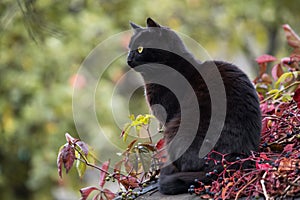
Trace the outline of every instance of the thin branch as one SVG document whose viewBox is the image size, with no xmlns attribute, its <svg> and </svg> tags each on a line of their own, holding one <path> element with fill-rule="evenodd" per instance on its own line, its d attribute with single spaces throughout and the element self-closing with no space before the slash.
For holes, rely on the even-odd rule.
<svg viewBox="0 0 300 200">
<path fill-rule="evenodd" d="M 86 164 L 87 166 L 97 169 L 102 172 L 106 173 L 106 174 L 110 175 L 110 173 L 104 170 L 98 166 L 96 165 L 94 165 L 88 162 L 88 161 L 84 155 L 82 155 L 82 153 L 75 148 L 74 148 L 80 155 L 82 159 L 83 157 L 83 160 L 79 158 L 75 158 L 82 162 Z"/>
<path fill-rule="evenodd" d="M 300 176 L 298 176 L 294 181 L 290 183 L 291 184 L 287 186 L 284 191 L 282 196 L 286 194 L 292 185 L 296 183 L 296 182 L 300 180 Z"/>
<path fill-rule="evenodd" d="M 242 188 L 237 192 L 235 199 L 236 200 L 238 199 L 241 192 L 256 180 L 257 180 L 258 177 L 257 176 L 249 182 Z"/>
<path fill-rule="evenodd" d="M 261 186 L 262 184 L 263 193 L 265 197 L 266 200 L 269 200 L 270 198 L 267 193 L 267 192 L 264 182 L 265 182 L 265 178 L 267 174 L 267 170 L 262 177 L 261 181 L 260 179 Z"/>
<path fill-rule="evenodd" d="M 275 96 L 279 94 L 277 93 L 281 93 L 286 90 L 289 89 L 289 88 L 294 86 L 300 84 L 300 81 L 295 81 L 297 82 L 294 82 L 291 84 L 280 90 L 276 93 L 269 96 L 265 99 L 260 102 L 260 104 L 264 103 L 269 100 L 273 98 Z"/>
</svg>

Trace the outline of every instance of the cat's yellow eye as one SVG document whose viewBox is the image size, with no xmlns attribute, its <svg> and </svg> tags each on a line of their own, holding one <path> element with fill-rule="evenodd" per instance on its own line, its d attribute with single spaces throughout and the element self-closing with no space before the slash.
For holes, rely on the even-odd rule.
<svg viewBox="0 0 300 200">
<path fill-rule="evenodd" d="M 138 53 L 142 53 L 143 51 L 143 46 L 142 48 L 141 46 L 137 48 Z"/>
</svg>

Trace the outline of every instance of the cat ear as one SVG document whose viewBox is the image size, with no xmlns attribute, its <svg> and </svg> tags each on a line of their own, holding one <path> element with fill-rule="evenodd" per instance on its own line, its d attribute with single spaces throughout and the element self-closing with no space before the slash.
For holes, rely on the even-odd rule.
<svg viewBox="0 0 300 200">
<path fill-rule="evenodd" d="M 138 25 L 132 22 L 130 22 L 131 27 L 134 29 L 139 30 L 137 29 L 141 29 L 143 28 Z"/>
<path fill-rule="evenodd" d="M 147 27 L 159 27 L 157 28 L 162 27 L 160 25 L 149 17 L 148 19 L 147 17 Z"/>
</svg>

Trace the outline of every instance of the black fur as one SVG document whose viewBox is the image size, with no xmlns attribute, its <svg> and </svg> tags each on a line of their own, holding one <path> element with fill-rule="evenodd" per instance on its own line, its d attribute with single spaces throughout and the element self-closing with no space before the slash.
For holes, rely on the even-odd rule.
<svg viewBox="0 0 300 200">
<path fill-rule="evenodd" d="M 232 160 L 238 155 L 248 156 L 251 151 L 256 151 L 259 145 L 261 125 L 261 116 L 257 94 L 251 82 L 245 74 L 237 67 L 231 64 L 220 61 L 207 61 L 203 63 L 195 59 L 193 55 L 187 50 L 182 41 L 177 34 L 168 28 L 161 26 L 150 18 L 147 18 L 147 27 L 143 28 L 133 23 L 130 24 L 135 31 L 129 46 L 130 50 L 128 57 L 128 65 L 142 74 L 145 82 L 145 87 L 146 99 L 153 113 L 157 118 L 165 127 L 164 136 L 165 140 L 168 145 L 168 155 L 171 163 L 161 169 L 159 188 L 160 192 L 167 194 L 172 194 L 185 193 L 196 178 L 204 182 L 210 182 L 214 177 L 206 177 L 206 173 L 215 169 L 220 172 L 223 166 L 215 165 L 212 161 L 205 165 L 205 160 L 199 157 L 199 151 L 209 126 L 212 114 L 211 111 L 212 107 L 210 94 L 206 83 L 201 75 L 205 74 L 206 78 L 210 80 L 214 80 L 216 76 L 212 72 L 213 67 L 216 66 L 221 75 L 222 80 L 226 91 L 226 102 L 227 110 L 224 125 L 219 139 L 213 150 L 226 154 L 230 154 L 227 159 Z M 189 118 L 188 123 L 181 131 L 179 136 L 178 130 L 182 122 L 182 114 L 184 111 Z M 193 114 L 195 109 L 200 109 L 199 120 L 192 120 L 196 117 Z M 192 143 L 188 147 L 184 147 L 186 138 L 193 138 Z M 194 137 L 189 127 L 196 125 L 192 123 L 196 123 L 197 129 Z M 195 92 L 198 105 L 192 102 L 192 92 Z M 180 76 L 187 80 L 192 90 L 181 81 Z M 172 87 L 175 87 L 175 92 L 166 86 L 171 82 Z M 137 47 L 143 47 L 142 52 L 138 52 Z M 175 69 L 171 72 L 168 67 Z M 216 120 L 215 124 L 220 123 Z M 161 105 L 164 109 L 159 106 L 154 105 Z M 181 155 L 184 148 L 184 153 Z"/>
</svg>

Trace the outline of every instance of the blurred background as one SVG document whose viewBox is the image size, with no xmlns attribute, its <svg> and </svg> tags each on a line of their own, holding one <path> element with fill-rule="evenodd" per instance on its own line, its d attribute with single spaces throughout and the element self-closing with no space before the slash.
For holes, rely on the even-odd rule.
<svg viewBox="0 0 300 200">
<path fill-rule="evenodd" d="M 265 1 L 258 0 L 248 1 L 229 0 L 225 1 L 217 0 L 154 0 L 148 1 L 124 0 L 67 0 L 63 1 L 41 0 L 0 0 L 0 7 L 0 191 L 0 199 L 14 199 L 18 200 L 33 199 L 45 200 L 56 199 L 80 199 L 79 188 L 87 186 L 87 179 L 79 179 L 75 170 L 71 170 L 70 174 L 60 180 L 57 173 L 56 158 L 59 147 L 65 143 L 64 132 L 68 132 L 75 137 L 78 137 L 73 117 L 72 104 L 72 95 L 74 87 L 84 89 L 85 79 L 80 84 L 74 85 L 75 78 L 81 64 L 90 52 L 100 43 L 111 36 L 129 29 L 129 20 L 144 26 L 146 17 L 151 17 L 160 23 L 189 36 L 201 44 L 213 59 L 227 60 L 241 66 L 253 80 L 259 67 L 255 63 L 255 58 L 260 55 L 266 53 L 278 56 L 287 56 L 290 50 L 286 44 L 281 25 L 288 23 L 296 32 L 300 33 L 299 20 L 300 16 L 298 0 L 282 1 L 273 0 Z M 119 137 L 121 130 L 114 122 L 113 117 L 107 117 L 111 111 L 110 104 L 107 93 L 111 92 L 120 78 L 128 69 L 125 56 L 106 71 L 101 80 L 103 82 L 99 96 L 96 101 L 97 107 L 97 118 L 102 119 L 102 126 L 114 143 L 120 143 L 120 149 L 126 146 Z M 143 89 L 138 89 L 132 96 L 130 106 L 130 112 L 135 114 L 147 112 L 146 104 L 143 98 Z M 109 151 L 110 144 L 95 140 L 93 145 L 99 152 L 99 157 Z M 119 105 L 122 105 L 122 91 L 118 96 Z M 124 49 L 130 37 L 124 37 Z M 114 50 L 107 48 L 107 54 Z M 124 84 L 128 84 L 127 80 L 122 80 Z"/>
</svg>

